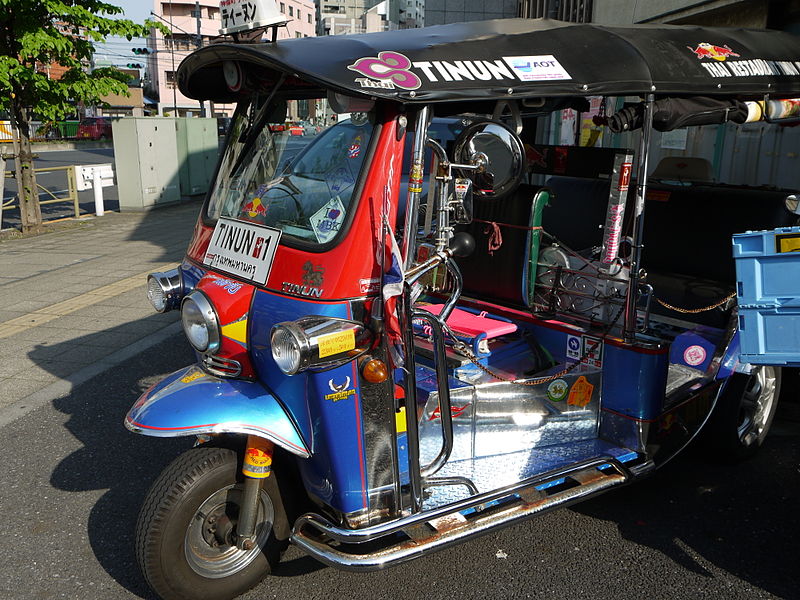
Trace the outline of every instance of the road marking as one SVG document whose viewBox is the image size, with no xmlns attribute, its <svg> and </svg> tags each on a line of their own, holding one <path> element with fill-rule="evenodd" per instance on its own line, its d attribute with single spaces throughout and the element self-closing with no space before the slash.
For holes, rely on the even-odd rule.
<svg viewBox="0 0 800 600">
<path fill-rule="evenodd" d="M 61 302 L 42 308 L 22 316 L 0 323 L 0 339 L 4 339 L 44 324 L 81 309 L 98 303 L 144 285 L 148 273 L 174 268 L 175 262 L 153 266 L 154 268 L 142 273 L 123 279 Z"/>
</svg>

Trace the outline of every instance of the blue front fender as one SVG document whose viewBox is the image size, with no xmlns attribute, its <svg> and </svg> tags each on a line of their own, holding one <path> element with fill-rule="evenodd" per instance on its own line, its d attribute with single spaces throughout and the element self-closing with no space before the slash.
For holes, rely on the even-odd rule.
<svg viewBox="0 0 800 600">
<path fill-rule="evenodd" d="M 219 378 L 209 375 L 196 366 L 190 366 L 173 373 L 144 393 L 129 411 L 125 419 L 125 426 L 133 432 L 160 437 L 173 437 L 202 434 L 236 433 L 257 435 L 268 439 L 292 453 L 305 458 L 310 456 L 309 446 L 300 434 L 293 421 L 278 400 L 258 383 L 241 380 Z"/>
</svg>

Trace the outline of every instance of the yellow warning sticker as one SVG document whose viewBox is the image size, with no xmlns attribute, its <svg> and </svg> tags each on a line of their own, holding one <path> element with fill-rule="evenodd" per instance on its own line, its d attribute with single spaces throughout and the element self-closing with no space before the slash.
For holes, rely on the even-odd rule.
<svg viewBox="0 0 800 600">
<path fill-rule="evenodd" d="M 195 371 L 182 377 L 180 381 L 185 384 L 191 383 L 192 382 L 205 376 L 202 371 Z"/>
<path fill-rule="evenodd" d="M 776 249 L 778 253 L 795 252 L 800 252 L 800 234 L 789 234 L 787 235 L 776 235 Z"/>
<path fill-rule="evenodd" d="M 323 335 L 318 337 L 317 341 L 319 349 L 319 358 L 335 355 L 351 350 L 355 349 L 355 337 L 354 330 L 350 330 Z"/>
<path fill-rule="evenodd" d="M 407 432 L 407 421 L 406 416 L 405 407 L 401 407 L 395 414 L 395 420 L 396 430 L 398 434 Z"/>
<path fill-rule="evenodd" d="M 242 471 L 245 475 L 255 478 L 265 478 L 269 476 L 271 471 L 272 458 L 271 454 L 264 451 L 258 448 L 248 448 L 244 460 Z"/>
<path fill-rule="evenodd" d="M 581 407 L 585 407 L 591 400 L 594 387 L 586 378 L 585 376 L 580 376 L 570 389 L 567 404 Z"/>
</svg>

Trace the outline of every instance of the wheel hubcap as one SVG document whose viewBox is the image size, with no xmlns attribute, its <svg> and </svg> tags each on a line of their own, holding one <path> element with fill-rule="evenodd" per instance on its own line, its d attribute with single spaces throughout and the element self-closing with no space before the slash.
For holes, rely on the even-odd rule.
<svg viewBox="0 0 800 600">
<path fill-rule="evenodd" d="M 746 445 L 751 445 L 760 441 L 766 433 L 766 426 L 775 399 L 776 377 L 774 368 L 770 366 L 756 366 L 753 370 L 742 396 L 740 407 L 740 414 L 739 425 L 737 429 L 740 441 Z"/>
<path fill-rule="evenodd" d="M 256 523 L 255 545 L 249 550 L 241 550 L 236 545 L 236 528 L 243 492 L 241 485 L 235 485 L 221 489 L 207 498 L 201 505 L 190 522 L 186 532 L 184 545 L 187 562 L 196 573 L 204 577 L 213 579 L 227 577 L 245 568 L 256 558 L 267 541 L 271 532 L 274 516 L 274 510 L 268 494 L 262 490 L 260 495 Z"/>
</svg>

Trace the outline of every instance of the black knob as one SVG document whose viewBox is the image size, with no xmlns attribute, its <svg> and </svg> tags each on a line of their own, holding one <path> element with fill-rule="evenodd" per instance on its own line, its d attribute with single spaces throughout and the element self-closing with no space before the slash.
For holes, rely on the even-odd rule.
<svg viewBox="0 0 800 600">
<path fill-rule="evenodd" d="M 470 256 L 475 249 L 476 242 L 473 236 L 465 232 L 458 232 L 450 240 L 449 245 L 452 255 L 459 258 L 464 258 Z"/>
</svg>

